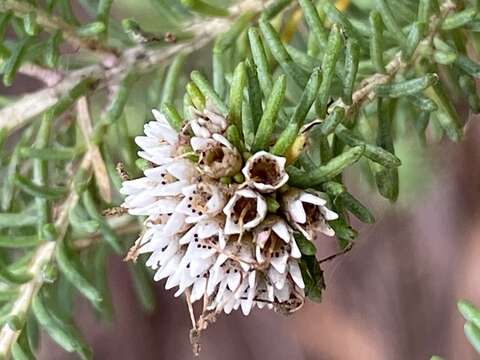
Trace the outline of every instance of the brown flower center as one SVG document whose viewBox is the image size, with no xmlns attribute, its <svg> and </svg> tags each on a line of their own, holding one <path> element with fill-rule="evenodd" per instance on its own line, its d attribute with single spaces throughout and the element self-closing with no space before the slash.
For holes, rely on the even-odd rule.
<svg viewBox="0 0 480 360">
<path fill-rule="evenodd" d="M 272 231 L 270 235 L 263 248 L 263 253 L 266 258 L 280 257 L 284 251 L 288 250 L 287 246 L 281 238 L 276 234 Z"/>
<path fill-rule="evenodd" d="M 303 203 L 303 205 L 306 215 L 306 224 L 308 225 L 312 225 L 316 223 L 320 220 L 321 216 L 321 214 L 320 210 L 318 206 L 310 203 Z"/>
<path fill-rule="evenodd" d="M 235 204 L 231 215 L 234 222 L 236 224 L 242 221 L 243 224 L 247 223 L 253 220 L 256 216 L 257 210 L 256 212 L 257 203 L 256 199 L 252 198 L 241 197 L 237 200 Z"/>
<path fill-rule="evenodd" d="M 280 180 L 280 172 L 276 163 L 273 159 L 264 157 L 255 159 L 249 171 L 249 175 L 251 179 L 255 182 L 264 184 L 273 185 L 277 184 Z"/>
</svg>

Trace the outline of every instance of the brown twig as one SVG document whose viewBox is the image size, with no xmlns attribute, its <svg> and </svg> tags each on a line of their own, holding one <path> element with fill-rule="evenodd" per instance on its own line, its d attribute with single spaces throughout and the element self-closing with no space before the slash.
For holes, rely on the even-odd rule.
<svg viewBox="0 0 480 360">
<path fill-rule="evenodd" d="M 91 142 L 90 139 L 93 131 L 91 118 L 88 101 L 87 97 L 81 97 L 77 103 L 77 117 L 80 128 L 87 144 L 88 150 L 87 150 L 92 158 L 93 171 L 100 196 L 106 203 L 110 203 L 112 198 L 110 182 L 105 163 L 101 154 L 99 147 Z"/>
</svg>

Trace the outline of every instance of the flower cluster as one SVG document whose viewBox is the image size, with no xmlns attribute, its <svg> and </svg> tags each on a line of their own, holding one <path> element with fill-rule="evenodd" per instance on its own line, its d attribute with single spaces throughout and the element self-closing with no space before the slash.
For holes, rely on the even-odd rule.
<svg viewBox="0 0 480 360">
<path fill-rule="evenodd" d="M 327 221 L 338 218 L 337 214 L 327 208 L 325 200 L 315 192 L 292 188 L 287 185 L 289 177 L 285 169 L 286 159 L 261 150 L 253 155 L 241 154 L 224 136 L 228 124 L 224 117 L 206 109 L 200 112 L 177 133 L 160 112 L 152 110 L 156 120 L 145 124 L 145 136 L 136 137 L 136 142 L 141 148 L 139 155 L 153 165 L 144 171 L 144 177 L 124 182 L 121 190 L 126 196 L 123 206 L 133 215 L 146 216 L 145 229 L 133 248 L 135 254 L 152 253 L 145 264 L 155 270 L 154 280 L 166 279 L 166 289 L 177 287 L 175 297 L 185 293 L 191 302 L 206 298 L 209 310 L 230 312 L 240 308 L 246 316 L 254 306 L 271 308 L 276 304 L 291 308 L 304 303 L 304 284 L 298 260 L 302 257 L 293 233 L 300 232 L 311 241 L 319 231 L 331 237 L 334 233 Z"/>
</svg>

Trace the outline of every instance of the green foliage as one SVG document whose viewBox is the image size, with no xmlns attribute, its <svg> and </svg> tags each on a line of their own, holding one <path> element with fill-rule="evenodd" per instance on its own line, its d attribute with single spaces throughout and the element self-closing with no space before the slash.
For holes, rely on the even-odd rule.
<svg viewBox="0 0 480 360">
<path fill-rule="evenodd" d="M 146 117 L 144 108 L 159 107 L 171 125 L 179 131 L 195 110 L 213 108 L 231 121 L 225 137 L 245 156 L 263 149 L 288 158 L 289 185 L 326 192 L 340 218 L 331 222 L 340 249 L 349 249 L 358 234 L 350 225 L 350 213 L 364 223 L 374 223 L 374 214 L 354 197 L 343 181 L 343 173 L 361 159 L 368 165 L 362 168 L 373 181 L 373 190 L 393 203 L 399 196 L 399 160 L 394 149 L 401 137 L 418 137 L 425 143 L 430 141 L 432 127 L 438 124 L 442 134 L 454 141 L 462 139 L 465 122 L 456 110 L 465 105 L 472 113 L 480 112 L 480 103 L 475 84 L 480 74 L 478 59 L 480 22 L 477 2 L 371 0 L 361 9 L 352 4 L 344 12 L 337 9 L 332 1 L 280 0 L 267 3 L 244 0 L 228 8 L 203 0 L 154 1 L 159 16 L 154 25 L 144 24 L 143 19 L 117 19 L 111 14 L 112 0 L 80 1 L 87 15 L 76 19 L 67 0 L 41 2 L 13 0 L 0 1 L 0 69 L 4 86 L 14 86 L 19 74 L 37 78 L 43 87 L 23 97 L 5 97 L 0 110 L 1 183 L 0 244 L 0 339 L 0 355 L 29 360 L 36 351 L 37 325 L 68 352 L 75 352 L 82 358 L 91 358 L 91 353 L 74 324 L 70 309 L 64 311 L 74 293 L 86 297 L 103 319 L 113 316 L 106 278 L 108 256 L 123 256 L 139 231 L 139 221 L 125 214 L 105 216 L 103 210 L 120 205 L 123 199 L 118 190 L 126 174 L 115 170 L 119 161 L 131 176 L 137 176 L 147 164 L 137 160 L 133 137 L 140 133 Z M 314 243 L 297 234 L 297 241 L 302 254 L 301 269 L 309 299 L 319 302 L 325 285 Z M 130 264 L 130 272 L 139 301 L 148 312 L 155 307 L 148 271 L 139 264 Z M 464 332 L 474 347 L 480 349 L 479 311 L 464 301 L 458 305 L 467 322 Z M 196 61 L 199 49 L 212 44 L 211 61 Z M 224 183 L 243 182 L 242 175 L 222 179 Z M 273 198 L 267 199 L 270 212 L 281 205 Z M 409 110 L 409 124 L 399 114 L 398 109 Z"/>
<path fill-rule="evenodd" d="M 466 337 L 476 351 L 480 354 L 480 310 L 471 303 L 465 300 L 458 301 L 458 309 L 466 321 L 464 328 L 464 332 Z"/>
</svg>

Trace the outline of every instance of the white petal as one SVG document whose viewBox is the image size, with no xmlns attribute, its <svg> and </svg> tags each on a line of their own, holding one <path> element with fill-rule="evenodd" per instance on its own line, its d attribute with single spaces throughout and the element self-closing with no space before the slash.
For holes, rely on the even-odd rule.
<svg viewBox="0 0 480 360">
<path fill-rule="evenodd" d="M 321 210 L 321 212 L 324 218 L 328 221 L 334 220 L 338 219 L 338 214 L 332 211 L 325 207 L 322 207 Z"/>
<path fill-rule="evenodd" d="M 238 286 L 240 285 L 241 277 L 240 273 L 238 272 L 233 272 L 233 270 L 231 270 L 230 274 L 227 276 L 226 281 L 227 279 L 228 288 L 233 292 L 237 291 Z"/>
<path fill-rule="evenodd" d="M 326 204 L 327 202 L 326 200 L 307 192 L 302 192 L 299 198 L 300 201 L 310 203 L 318 206 L 322 206 Z"/>
<path fill-rule="evenodd" d="M 191 146 L 194 151 L 202 151 L 206 149 L 211 143 L 211 140 L 209 139 L 204 138 L 200 137 L 192 137 L 190 141 Z"/>
<path fill-rule="evenodd" d="M 293 280 L 297 285 L 299 287 L 303 289 L 305 287 L 303 279 L 300 268 L 297 262 L 298 261 L 294 261 L 290 260 L 289 263 L 289 272 Z"/>
<path fill-rule="evenodd" d="M 291 247 L 290 256 L 297 259 L 301 258 L 301 253 L 299 249 L 297 244 L 296 243 L 295 239 L 292 239 L 291 243 L 290 244 Z"/>
<path fill-rule="evenodd" d="M 206 278 L 202 276 L 194 282 L 192 289 L 190 300 L 192 303 L 202 298 L 206 291 L 207 278 L 206 280 Z"/>
<path fill-rule="evenodd" d="M 272 226 L 272 230 L 283 240 L 287 243 L 289 242 L 292 235 L 291 234 L 287 225 L 284 221 L 278 221 Z"/>
<path fill-rule="evenodd" d="M 288 254 L 285 253 L 278 257 L 273 256 L 270 261 L 271 265 L 279 272 L 281 273 L 285 273 L 286 269 L 286 266 L 288 258 Z"/>
<path fill-rule="evenodd" d="M 302 224 L 306 223 L 306 215 L 302 202 L 298 200 L 297 200 L 290 202 L 288 205 L 288 210 L 289 214 L 295 222 Z"/>
<path fill-rule="evenodd" d="M 227 235 L 239 234 L 241 231 L 242 230 L 239 224 L 235 224 L 233 220 L 229 217 L 227 217 L 224 230 L 224 233 Z"/>
<path fill-rule="evenodd" d="M 198 137 L 209 138 L 211 134 L 210 133 L 205 127 L 200 126 L 196 120 L 194 120 L 191 122 L 191 126 L 192 130 L 196 137 Z"/>
<path fill-rule="evenodd" d="M 281 273 L 276 270 L 274 269 L 276 268 L 270 267 L 268 271 L 268 275 L 270 280 L 277 289 L 281 289 L 284 285 L 286 280 L 286 271 L 285 273 Z"/>
</svg>

